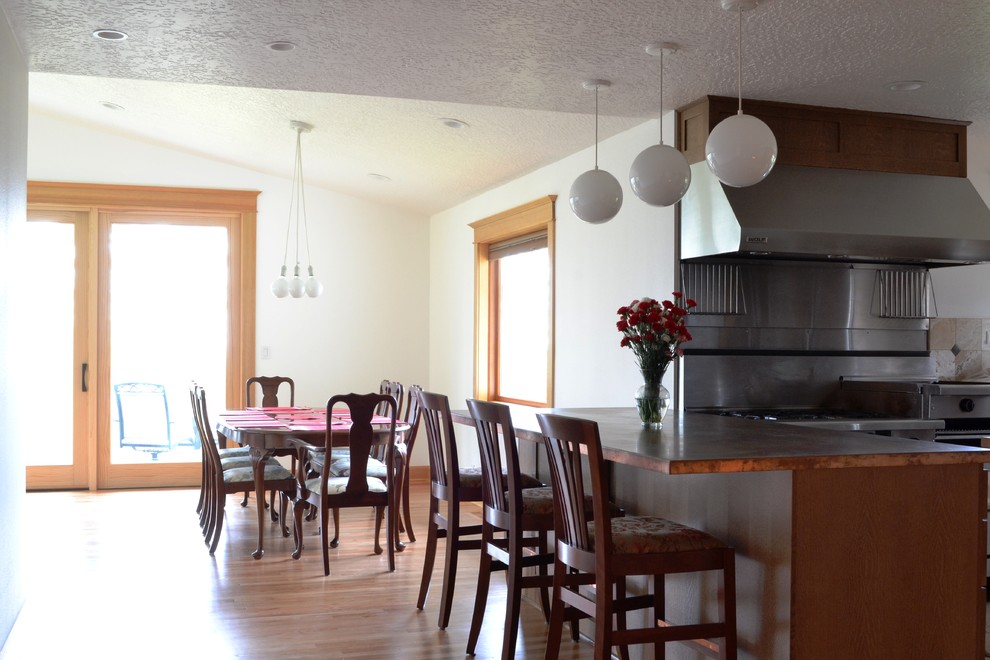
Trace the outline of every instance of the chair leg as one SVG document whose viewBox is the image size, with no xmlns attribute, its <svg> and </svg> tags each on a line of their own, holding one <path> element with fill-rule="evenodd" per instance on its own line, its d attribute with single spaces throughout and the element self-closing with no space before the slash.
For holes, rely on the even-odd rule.
<svg viewBox="0 0 990 660">
<path fill-rule="evenodd" d="M 330 572 L 329 567 L 329 527 L 328 522 L 329 508 L 324 497 L 323 501 L 320 508 L 321 518 L 321 543 L 323 555 L 323 560 L 325 576 L 329 576 Z M 335 521 L 336 523 L 336 514 Z"/>
<path fill-rule="evenodd" d="M 374 536 L 375 540 L 374 545 L 374 551 L 376 555 L 381 555 L 383 550 L 380 541 L 380 533 L 385 511 L 385 507 L 379 506 L 375 506 L 375 531 Z"/>
<path fill-rule="evenodd" d="M 224 497 L 222 486 L 217 484 L 215 478 L 211 483 L 210 493 L 208 494 L 209 500 L 204 531 L 204 541 L 207 546 L 211 545 L 215 528 L 217 523 L 217 509 L 221 506 L 220 499 Z"/>
<path fill-rule="evenodd" d="M 726 548 L 722 574 L 722 587 L 723 595 L 722 599 L 723 619 L 726 630 L 724 639 L 720 648 L 719 659 L 724 660 L 736 660 L 737 656 L 736 607 L 735 571 L 734 550 Z"/>
<path fill-rule="evenodd" d="M 653 575 L 653 615 L 654 621 L 665 620 L 665 577 L 663 574 Z M 666 645 L 663 641 L 654 642 L 654 660 L 664 660 L 666 657 Z"/>
<path fill-rule="evenodd" d="M 403 518 L 404 522 L 404 529 L 407 537 L 410 542 L 415 542 L 416 540 L 413 530 L 411 516 L 409 473 L 410 471 L 408 463 L 404 469 L 402 489 L 401 493 Z"/>
<path fill-rule="evenodd" d="M 467 654 L 474 655 L 485 613 L 487 603 L 492 567 L 492 557 L 487 551 L 487 543 L 492 539 L 492 527 L 488 524 L 484 524 L 482 532 L 480 563 L 474 606 L 466 650 Z"/>
<path fill-rule="evenodd" d="M 303 549 L 303 526 L 302 528 L 303 512 L 307 503 L 302 500 L 296 500 L 293 507 L 294 519 L 293 531 L 294 537 L 295 547 L 291 555 L 293 559 L 299 559 Z"/>
<path fill-rule="evenodd" d="M 214 524 L 211 536 L 209 552 L 210 556 L 214 554 L 219 540 L 223 525 L 224 515 L 224 508 L 226 496 L 222 491 L 222 487 L 218 489 L 216 506 L 214 508 Z"/>
<path fill-rule="evenodd" d="M 540 594 L 541 606 L 546 620 L 549 621 L 550 615 L 550 588 L 541 586 L 539 590 Z M 537 552 L 542 556 L 548 555 L 548 536 L 546 531 L 542 530 L 538 532 L 538 543 Z M 549 578 L 548 564 L 542 562 L 538 568 L 538 573 L 541 578 Z"/>
<path fill-rule="evenodd" d="M 551 613 L 545 653 L 545 660 L 557 660 L 559 653 L 563 626 L 565 605 L 561 598 L 561 592 L 567 571 L 566 567 L 561 562 L 555 562 L 553 577 Z"/>
<path fill-rule="evenodd" d="M 595 603 L 596 608 L 595 617 L 594 658 L 598 660 L 610 660 L 612 656 L 612 627 L 613 617 L 615 613 L 613 593 L 618 589 L 618 585 L 601 584 L 600 575 L 596 590 Z M 621 629 L 625 629 L 623 614 L 619 622 Z M 624 578 L 620 580 L 624 589 Z"/>
<path fill-rule="evenodd" d="M 270 509 L 270 513 L 272 522 L 277 522 L 279 519 L 279 515 L 277 511 L 275 506 L 276 496 L 277 490 L 273 488 L 270 493 L 269 500 L 271 504 Z"/>
<path fill-rule="evenodd" d="M 521 532 L 517 531 L 510 535 L 509 546 L 509 563 L 506 577 L 507 583 L 506 606 L 504 628 L 502 660 L 512 660 L 515 656 L 515 647 L 519 623 L 521 603 L 522 561 L 522 537 Z M 545 590 L 540 588 L 541 594 Z"/>
<path fill-rule="evenodd" d="M 329 547 L 337 548 L 339 544 L 339 534 L 340 530 L 339 521 L 339 508 L 333 508 L 332 513 L 333 513 L 334 535 L 332 539 L 329 543 Z M 326 529 L 327 522 L 326 515 L 322 515 L 322 531 Z"/>
<path fill-rule="evenodd" d="M 624 632 L 627 628 L 626 609 L 623 607 L 626 596 L 626 582 L 625 578 L 618 578 L 613 586 L 612 602 L 619 605 L 613 609 L 615 610 L 616 629 Z M 620 645 L 619 650 L 620 660 L 630 660 L 628 645 Z M 610 615 L 608 620 L 610 632 L 612 618 Z M 608 653 L 612 654 L 610 648 Z"/>
<path fill-rule="evenodd" d="M 457 567 L 460 536 L 460 508 L 457 502 L 447 501 L 447 522 L 445 556 L 445 561 L 442 586 L 441 603 L 438 624 L 441 629 L 446 629 L 449 623 L 453 599 Z"/>
<path fill-rule="evenodd" d="M 431 580 L 435 559 L 439 532 L 437 520 L 438 510 L 438 501 L 436 497 L 431 494 L 430 499 L 428 525 L 428 533 L 422 578 L 419 593 L 417 600 L 417 609 L 422 610 L 424 607 Z"/>
<path fill-rule="evenodd" d="M 283 492 L 279 491 L 280 513 L 280 520 L 283 537 L 287 538 L 290 534 L 289 528 L 286 522 L 287 507 L 290 497 L 288 493 Z"/>
<path fill-rule="evenodd" d="M 399 545 L 397 527 L 397 509 L 393 504 L 389 504 L 386 508 L 386 540 L 389 571 L 394 573 L 395 569 L 395 554 Z"/>
<path fill-rule="evenodd" d="M 242 507 L 246 507 L 248 504 L 249 496 L 249 492 L 245 491 L 243 497 L 241 504 Z"/>
<path fill-rule="evenodd" d="M 210 516 L 210 510 L 212 506 L 212 496 L 213 487 L 211 475 L 204 474 L 201 490 L 201 496 L 203 500 L 203 505 L 199 512 L 199 523 L 203 533 L 206 537 Z"/>
</svg>

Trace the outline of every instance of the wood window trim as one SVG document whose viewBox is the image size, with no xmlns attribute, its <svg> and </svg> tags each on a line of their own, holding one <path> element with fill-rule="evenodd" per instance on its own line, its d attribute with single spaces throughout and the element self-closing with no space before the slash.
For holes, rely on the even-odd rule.
<svg viewBox="0 0 990 660">
<path fill-rule="evenodd" d="M 475 299 L 474 303 L 475 323 L 474 354 L 474 397 L 481 400 L 491 400 L 491 378 L 494 368 L 490 349 L 493 323 L 498 320 L 494 318 L 493 303 L 490 295 L 491 279 L 491 262 L 489 258 L 489 247 L 493 244 L 529 234 L 545 231 L 547 236 L 547 246 L 550 263 L 550 298 L 549 341 L 547 367 L 547 405 L 553 407 L 554 378 L 555 293 L 555 206 L 556 195 L 549 195 L 469 224 L 474 231 L 475 261 Z"/>
</svg>

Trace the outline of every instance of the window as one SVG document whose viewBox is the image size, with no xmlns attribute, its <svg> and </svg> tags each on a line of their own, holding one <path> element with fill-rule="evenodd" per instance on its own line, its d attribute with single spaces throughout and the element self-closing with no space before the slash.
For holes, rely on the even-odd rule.
<svg viewBox="0 0 990 660">
<path fill-rule="evenodd" d="M 476 286 L 475 396 L 480 399 L 548 406 L 553 406 L 553 274 L 554 196 L 550 196 L 471 224 L 475 231 Z"/>
</svg>

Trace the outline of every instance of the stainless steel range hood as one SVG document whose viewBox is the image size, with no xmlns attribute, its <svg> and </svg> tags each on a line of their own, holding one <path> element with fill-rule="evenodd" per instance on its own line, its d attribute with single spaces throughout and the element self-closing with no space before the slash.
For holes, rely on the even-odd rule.
<svg viewBox="0 0 990 660">
<path fill-rule="evenodd" d="M 734 256 L 914 264 L 943 266 L 990 261 L 990 210 L 967 178 L 778 165 L 762 183 L 746 188 L 723 187 L 703 161 L 692 165 L 692 184 L 682 203 L 681 258 L 685 260 L 713 256 Z"/>
</svg>

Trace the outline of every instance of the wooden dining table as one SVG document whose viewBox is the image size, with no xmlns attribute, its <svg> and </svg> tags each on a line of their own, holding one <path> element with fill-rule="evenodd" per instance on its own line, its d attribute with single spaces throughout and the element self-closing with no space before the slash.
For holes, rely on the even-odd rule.
<svg viewBox="0 0 990 660">
<path fill-rule="evenodd" d="M 291 406 L 287 407 L 250 407 L 238 410 L 226 410 L 219 414 L 216 428 L 221 444 L 230 441 L 249 448 L 258 508 L 258 545 L 251 555 L 259 560 L 264 554 L 264 509 L 263 505 L 265 464 L 273 456 L 297 454 L 290 439 L 298 439 L 317 447 L 325 446 L 328 419 L 327 410 L 322 408 Z M 345 409 L 333 410 L 330 415 L 331 442 L 333 446 L 347 446 L 349 430 L 351 425 L 349 414 Z M 381 428 L 381 437 L 388 437 L 389 418 L 376 415 L 372 420 L 373 426 Z M 409 425 L 396 421 L 396 438 L 401 438 L 401 432 L 408 430 Z M 397 549 L 402 550 L 401 544 L 397 544 Z"/>
</svg>

